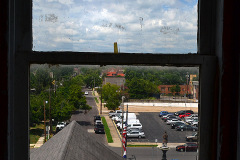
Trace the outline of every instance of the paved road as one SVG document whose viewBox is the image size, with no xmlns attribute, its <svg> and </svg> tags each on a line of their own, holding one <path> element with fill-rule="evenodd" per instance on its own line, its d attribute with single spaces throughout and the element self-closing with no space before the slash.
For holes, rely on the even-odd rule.
<svg viewBox="0 0 240 160">
<path fill-rule="evenodd" d="M 166 123 L 158 116 L 159 114 L 155 112 L 148 112 L 144 113 L 142 112 L 137 116 L 142 124 L 143 128 L 143 130 L 145 133 L 146 137 L 146 141 L 153 142 L 155 142 L 155 138 L 156 140 L 157 138 L 158 142 L 162 142 L 162 137 L 165 131 L 167 132 L 168 136 L 168 142 L 171 143 L 185 143 L 185 137 L 189 135 L 192 135 L 193 132 L 191 131 L 186 131 L 180 132 L 182 131 L 176 131 L 175 129 L 171 129 L 170 126 L 171 125 L 166 125 Z M 133 139 L 132 141 L 134 141 Z"/>
<path fill-rule="evenodd" d="M 156 113 L 139 113 L 138 117 L 143 125 L 143 128 L 147 137 L 146 136 L 146 140 L 142 139 L 144 141 L 148 141 L 155 142 L 156 137 L 158 140 L 158 142 L 162 141 L 162 136 L 164 131 L 167 130 L 167 131 L 169 135 L 169 142 L 185 142 L 183 137 L 185 137 L 186 133 L 187 132 L 178 132 L 170 129 L 170 126 L 166 125 L 158 116 L 158 113 L 154 112 Z M 94 127 L 93 124 L 93 116 L 98 115 L 98 111 L 91 91 L 89 91 L 89 95 L 86 95 L 87 103 L 88 105 L 92 106 L 92 110 L 85 114 L 83 110 L 77 111 L 72 115 L 71 120 L 75 120 L 82 126 L 86 128 L 89 132 L 89 134 L 93 134 L 93 136 L 97 136 L 100 141 L 111 149 L 112 150 L 118 154 L 121 155 L 121 148 L 117 147 L 109 147 L 107 144 L 107 142 L 104 134 L 96 134 L 92 132 Z M 139 160 L 151 160 L 161 159 L 162 155 L 162 151 L 156 148 L 146 147 L 147 148 L 139 147 L 128 147 L 127 150 L 127 154 L 129 159 L 132 155 L 135 155 L 136 159 Z M 196 152 L 190 152 L 184 153 L 175 151 L 174 149 L 170 149 L 167 154 L 167 159 L 170 160 L 174 159 L 175 160 L 195 160 L 196 158 Z"/>
<path fill-rule="evenodd" d="M 89 89 L 88 91 L 89 95 L 84 95 L 86 96 L 87 104 L 91 106 L 92 108 L 91 110 L 86 113 L 85 112 L 84 110 L 80 110 L 75 112 L 74 113 L 71 118 L 70 121 L 72 121 L 74 120 L 83 127 L 86 128 L 86 129 L 89 133 L 94 135 L 94 136 L 98 137 L 99 140 L 103 142 L 102 143 L 106 145 L 107 143 L 105 136 L 105 134 L 95 134 L 94 131 L 93 118 L 94 116 L 99 114 L 94 98 L 91 91 Z M 87 91 L 87 89 L 83 89 L 83 92 Z"/>
<path fill-rule="evenodd" d="M 136 160 L 158 160 L 162 159 L 162 151 L 157 148 L 145 147 L 127 147 L 127 158 L 133 157 L 131 156 L 135 154 Z M 178 152 L 174 150 L 176 149 L 170 149 L 167 153 L 167 159 L 170 160 L 196 160 L 196 158 L 197 152 Z M 119 154 L 121 154 L 121 148 L 115 147 L 110 147 L 110 149 Z"/>
</svg>

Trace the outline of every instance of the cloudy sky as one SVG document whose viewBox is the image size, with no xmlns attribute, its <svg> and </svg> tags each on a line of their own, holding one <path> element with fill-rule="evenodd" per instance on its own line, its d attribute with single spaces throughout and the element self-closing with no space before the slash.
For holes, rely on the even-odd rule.
<svg viewBox="0 0 240 160">
<path fill-rule="evenodd" d="M 197 0 L 33 0 L 33 50 L 40 51 L 59 51 L 102 52 L 113 52 L 113 44 L 117 41 L 120 52 L 137 53 L 197 53 Z"/>
</svg>

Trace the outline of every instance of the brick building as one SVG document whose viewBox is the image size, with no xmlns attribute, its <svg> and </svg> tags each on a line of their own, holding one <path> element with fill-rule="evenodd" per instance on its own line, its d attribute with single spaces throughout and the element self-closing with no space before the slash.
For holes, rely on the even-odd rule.
<svg viewBox="0 0 240 160">
<path fill-rule="evenodd" d="M 199 86 L 199 82 L 197 81 L 193 81 L 188 85 L 179 85 L 181 89 L 181 92 L 180 90 L 179 95 L 184 95 L 184 96 L 188 94 L 190 94 L 193 99 L 198 99 Z M 161 94 L 164 95 L 170 95 L 172 94 L 171 90 L 171 86 L 172 87 L 176 85 L 159 85 L 158 88 L 159 89 Z"/>
<path fill-rule="evenodd" d="M 124 75 L 123 70 L 119 69 L 111 69 L 110 71 L 106 73 L 106 77 L 104 78 L 103 85 L 107 84 L 108 83 L 115 84 L 121 87 L 122 88 L 124 87 L 125 81 L 125 73 Z"/>
</svg>

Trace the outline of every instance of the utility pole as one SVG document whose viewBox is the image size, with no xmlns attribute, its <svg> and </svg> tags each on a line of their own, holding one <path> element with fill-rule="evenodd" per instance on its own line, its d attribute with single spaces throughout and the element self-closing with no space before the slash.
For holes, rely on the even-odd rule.
<svg viewBox="0 0 240 160">
<path fill-rule="evenodd" d="M 188 71 L 187 73 L 187 97 L 188 95 Z"/>
<path fill-rule="evenodd" d="M 101 100 L 100 107 L 100 114 L 102 114 L 102 90 L 103 84 L 101 87 L 101 98 L 100 102 Z"/>
<path fill-rule="evenodd" d="M 45 139 L 44 137 L 44 142 L 46 142 L 46 120 L 45 107 L 45 103 L 47 103 L 47 101 L 44 101 L 44 135 Z"/>
<path fill-rule="evenodd" d="M 51 105 L 50 104 L 51 100 L 50 87 L 49 88 L 49 122 L 50 130 L 50 134 L 52 134 L 52 125 L 51 112 Z"/>
<path fill-rule="evenodd" d="M 124 131 L 123 126 L 124 112 L 124 98 L 126 97 L 122 96 L 122 140 L 123 138 L 123 129 Z M 123 139 L 122 141 L 122 156 L 123 154 Z"/>
</svg>

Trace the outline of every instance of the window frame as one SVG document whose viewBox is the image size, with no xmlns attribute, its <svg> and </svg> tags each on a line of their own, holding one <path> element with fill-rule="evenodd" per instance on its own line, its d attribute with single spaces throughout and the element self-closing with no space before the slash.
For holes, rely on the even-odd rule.
<svg viewBox="0 0 240 160">
<path fill-rule="evenodd" d="M 97 65 L 123 65 L 176 66 L 178 67 L 199 66 L 200 70 L 199 97 L 199 118 L 200 122 L 199 129 L 199 143 L 199 158 L 202 159 L 207 160 L 211 159 L 213 153 L 216 153 L 213 146 L 216 145 L 213 139 L 216 138 L 212 129 L 215 125 L 213 120 L 214 112 L 214 89 L 215 77 L 217 60 L 216 56 L 214 56 L 216 44 L 216 33 L 220 27 L 215 25 L 214 17 L 216 16 L 215 2 L 206 0 L 199 0 L 198 11 L 199 11 L 198 28 L 198 54 L 154 54 L 124 53 L 118 54 L 78 52 L 40 52 L 32 51 L 32 0 L 10 0 L 9 5 L 9 53 L 8 57 L 9 61 L 9 82 L 8 86 L 9 90 L 9 102 L 8 125 L 8 151 L 9 159 L 29 159 L 30 155 L 29 144 L 29 92 L 29 80 L 30 64 L 74 64 Z M 204 113 L 204 118 L 202 118 L 202 113 Z"/>
</svg>

